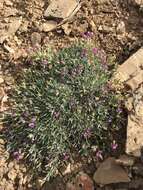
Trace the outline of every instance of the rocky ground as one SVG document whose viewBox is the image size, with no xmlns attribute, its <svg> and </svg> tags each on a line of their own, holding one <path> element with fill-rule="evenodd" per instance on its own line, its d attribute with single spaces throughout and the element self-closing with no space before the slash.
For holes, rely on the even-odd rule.
<svg viewBox="0 0 143 190">
<path fill-rule="evenodd" d="M 4 112 L 7 107 L 7 93 L 10 89 L 13 82 L 13 76 L 22 63 L 27 59 L 28 55 L 38 47 L 38 48 L 49 45 L 58 48 L 65 46 L 78 38 L 78 39 L 82 38 L 83 34 L 89 31 L 93 33 L 93 41 L 99 48 L 104 49 L 108 56 L 112 57 L 120 64 L 141 47 L 143 46 L 143 0 L 84 0 L 73 3 L 70 7 L 66 7 L 70 14 L 63 12 L 54 18 L 47 19 L 48 11 L 44 12 L 51 3 L 45 0 L 0 0 L 0 103 L 1 101 L 0 113 Z M 105 165 L 101 166 L 97 166 L 89 171 L 80 166 L 78 171 L 83 170 L 87 174 L 79 173 L 73 180 L 74 185 L 70 182 L 65 188 L 65 183 L 59 178 L 50 184 L 46 184 L 42 189 L 55 190 L 65 189 L 70 190 L 80 189 L 89 190 L 95 189 L 100 190 L 114 190 L 143 189 L 143 167 L 142 163 L 131 159 L 131 163 L 129 158 L 124 157 L 121 164 L 125 170 L 115 162 L 114 158 L 109 159 Z M 28 190 L 41 189 L 42 180 L 39 179 L 31 185 L 30 177 L 29 173 L 24 165 L 15 161 L 9 160 L 9 155 L 5 150 L 5 142 L 0 138 L 0 189 L 5 190 Z M 133 87 L 130 80 L 129 83 L 136 96 L 131 96 L 131 103 L 137 111 L 136 114 L 138 114 L 139 106 L 135 107 L 138 104 L 136 100 L 137 98 L 141 103 L 142 95 L 139 97 L 135 94 L 139 94 L 136 85 L 136 84 L 133 80 Z M 86 175 L 93 176 L 96 168 L 98 168 L 97 172 L 94 176 L 95 184 L 93 188 L 93 178 L 90 178 Z M 110 174 L 111 179 L 107 178 L 106 174 Z M 109 182 L 116 183 L 112 185 L 108 184 Z M 106 185 L 103 187 L 99 186 L 99 184 Z M 131 116 L 134 113 L 129 110 Z M 0 131 L 3 127 L 0 123 Z M 120 173 L 116 172 L 116 167 Z M 101 181 L 106 178 L 106 182 Z M 110 167 L 105 168 L 106 164 Z M 122 163 L 126 161 L 130 163 Z M 119 182 L 125 182 L 123 184 Z"/>
</svg>

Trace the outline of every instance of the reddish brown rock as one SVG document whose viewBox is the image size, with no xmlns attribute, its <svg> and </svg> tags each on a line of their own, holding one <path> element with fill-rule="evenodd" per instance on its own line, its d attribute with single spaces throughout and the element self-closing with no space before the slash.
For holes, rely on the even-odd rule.
<svg viewBox="0 0 143 190">
<path fill-rule="evenodd" d="M 94 185 L 92 179 L 86 174 L 82 172 L 78 174 L 76 178 L 75 184 L 76 190 L 81 190 L 79 189 L 88 190 L 94 190 Z"/>
</svg>

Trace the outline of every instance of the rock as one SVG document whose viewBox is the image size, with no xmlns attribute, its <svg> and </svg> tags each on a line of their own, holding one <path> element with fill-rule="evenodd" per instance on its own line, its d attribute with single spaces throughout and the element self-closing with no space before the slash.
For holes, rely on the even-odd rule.
<svg viewBox="0 0 143 190">
<path fill-rule="evenodd" d="M 14 78 L 11 76 L 6 76 L 5 79 L 5 81 L 7 85 L 11 85 L 14 84 Z"/>
<path fill-rule="evenodd" d="M 66 186 L 66 190 L 76 190 L 76 187 L 71 183 L 67 183 Z"/>
<path fill-rule="evenodd" d="M 133 108 L 133 97 L 129 97 L 125 103 L 125 107 L 129 110 L 127 111 L 131 111 Z"/>
<path fill-rule="evenodd" d="M 0 83 L 1 85 L 4 81 L 5 80 L 1 77 L 3 76 L 0 76 Z"/>
<path fill-rule="evenodd" d="M 8 178 L 13 181 L 15 180 L 17 175 L 16 170 L 12 169 L 8 172 Z"/>
<path fill-rule="evenodd" d="M 97 0 L 97 4 L 100 5 L 102 5 L 108 3 L 108 0 Z"/>
<path fill-rule="evenodd" d="M 15 50 L 4 43 L 4 45 L 3 46 L 6 51 L 11 54 L 14 54 Z"/>
<path fill-rule="evenodd" d="M 2 139 L 0 139 L 0 145 L 4 145 L 5 143 L 6 142 Z"/>
<path fill-rule="evenodd" d="M 8 169 L 11 170 L 14 166 L 14 162 L 10 162 L 8 165 Z"/>
<path fill-rule="evenodd" d="M 6 31 L 5 30 L 1 30 L 0 33 L 0 44 L 2 44 L 5 40 L 6 39 L 8 38 L 8 35 Z"/>
<path fill-rule="evenodd" d="M 141 149 L 143 145 L 143 85 L 142 87 L 143 79 L 143 48 L 141 48 L 134 54 L 117 69 L 117 74 L 115 75 L 115 79 L 116 79 L 123 83 L 124 85 L 129 87 L 132 92 L 132 93 L 129 98 L 125 104 L 127 108 L 130 112 L 128 118 L 127 132 L 126 149 L 126 153 L 135 156 L 140 157 L 141 155 Z"/>
<path fill-rule="evenodd" d="M 125 24 L 122 20 L 118 25 L 116 30 L 117 32 L 117 34 L 125 34 L 126 31 Z"/>
<path fill-rule="evenodd" d="M 68 23 L 64 23 L 66 24 L 62 25 L 62 27 L 66 35 L 70 35 L 71 31 L 72 31 L 71 28 L 70 28 Z"/>
<path fill-rule="evenodd" d="M 4 14 L 5 18 L 7 18 L 11 16 L 17 16 L 15 15 L 19 12 L 18 11 L 16 8 L 12 7 L 7 7 L 5 10 Z"/>
<path fill-rule="evenodd" d="M 79 189 L 88 190 L 94 190 L 94 185 L 92 179 L 86 174 L 82 172 L 80 172 L 77 176 L 75 180 L 75 184 L 76 190 L 81 190 Z"/>
<path fill-rule="evenodd" d="M 41 35 L 39 33 L 35 32 L 33 32 L 31 36 L 31 41 L 33 46 L 35 46 L 41 44 Z"/>
<path fill-rule="evenodd" d="M 122 155 L 121 157 L 120 155 L 120 158 L 116 160 L 116 163 L 120 164 L 124 166 L 133 166 L 133 165 L 135 161 L 135 159 L 134 158 L 126 155 Z"/>
<path fill-rule="evenodd" d="M 4 157 L 0 157 L 0 167 L 4 166 L 6 161 Z"/>
<path fill-rule="evenodd" d="M 139 121 L 138 123 L 135 116 L 133 115 L 135 114 L 130 114 L 128 117 L 127 133 L 126 148 L 126 153 L 129 154 L 130 154 L 134 156 L 139 157 L 141 156 L 141 149 L 143 145 L 143 127 L 141 123 L 140 125 Z"/>
<path fill-rule="evenodd" d="M 8 6 L 12 6 L 14 4 L 9 0 L 5 0 L 5 4 Z"/>
<path fill-rule="evenodd" d="M 48 32 L 56 28 L 57 26 L 57 22 L 53 21 L 48 21 L 44 23 L 40 26 L 40 30 L 44 32 Z"/>
<path fill-rule="evenodd" d="M 138 99 L 136 102 L 136 105 L 134 100 L 134 105 L 135 115 L 138 117 L 136 118 L 140 118 L 140 123 L 143 124 L 143 99 L 140 99 L 142 100 Z M 143 98 L 143 94 L 142 93 L 142 98 Z M 143 90 L 143 89 L 142 88 L 142 90 Z"/>
<path fill-rule="evenodd" d="M 36 181 L 36 186 L 37 190 L 40 190 L 45 182 L 46 181 L 42 180 L 44 179 L 39 177 Z M 45 188 L 45 190 L 46 190 L 46 189 Z"/>
<path fill-rule="evenodd" d="M 57 178 L 53 178 L 55 179 L 51 182 L 46 182 L 43 186 L 43 187 L 38 190 L 56 190 L 65 189 L 65 184 L 63 184 L 63 179 L 59 177 L 55 177 Z"/>
<path fill-rule="evenodd" d="M 0 3 L 0 9 L 2 9 L 3 8 L 4 0 L 1 0 Z"/>
<path fill-rule="evenodd" d="M 45 17 L 52 17 L 64 19 L 70 16 L 75 9 L 78 5 L 78 2 L 75 0 L 67 0 L 69 1 L 61 0 L 52 0 L 50 4 L 46 10 L 44 14 Z"/>
<path fill-rule="evenodd" d="M 131 0 L 131 1 L 133 4 L 134 5 L 142 6 L 143 4 L 143 0 Z"/>
<path fill-rule="evenodd" d="M 143 178 L 143 164 L 139 163 L 138 163 L 134 165 L 132 169 L 134 174 L 136 174 L 138 176 L 142 176 Z"/>
<path fill-rule="evenodd" d="M 122 167 L 117 164 L 115 158 L 109 157 L 111 158 L 106 159 L 99 167 L 95 173 L 93 178 L 96 183 L 98 184 L 105 185 L 113 183 L 127 182 L 131 181 L 130 180 L 127 173 L 126 173 Z"/>
<path fill-rule="evenodd" d="M 142 85 L 143 79 L 143 71 L 141 70 L 140 70 L 135 77 L 134 77 L 130 79 L 126 82 L 126 85 L 132 89 L 133 91 L 139 87 L 140 85 L 141 83 Z"/>
<path fill-rule="evenodd" d="M 115 78 L 116 79 L 122 82 L 126 83 L 126 81 L 130 80 L 133 76 L 137 76 L 138 72 L 140 72 L 140 71 L 143 66 L 143 58 L 142 60 L 143 54 L 143 48 L 141 48 L 126 61 L 120 66 L 118 68 L 116 73 Z"/>
<path fill-rule="evenodd" d="M 5 94 L 3 89 L 4 88 L 0 87 L 0 100 L 1 102 Z"/>
<path fill-rule="evenodd" d="M 29 24 L 29 21 L 25 20 L 21 25 L 20 27 L 20 31 L 23 32 L 27 32 Z"/>
<path fill-rule="evenodd" d="M 25 58 L 28 56 L 28 55 L 25 49 L 20 49 L 18 48 L 14 54 L 13 57 L 14 60 L 16 60 L 22 57 Z"/>
<path fill-rule="evenodd" d="M 108 33 L 113 32 L 113 28 L 109 26 L 104 25 L 100 25 L 98 29 L 98 31 L 102 32 L 103 33 Z"/>
<path fill-rule="evenodd" d="M 132 180 L 129 184 L 129 189 L 138 189 L 141 188 L 139 189 L 143 188 L 143 178 L 138 178 L 140 179 Z"/>
<path fill-rule="evenodd" d="M 0 44 L 1 44 L 8 38 L 16 33 L 20 26 L 22 21 L 22 18 L 16 17 L 12 17 L 12 19 L 11 19 L 9 24 L 7 26 L 8 29 L 6 30 L 4 29 L 0 31 Z"/>
<path fill-rule="evenodd" d="M 12 19 L 10 25 L 9 23 L 8 32 L 9 37 L 10 35 L 14 35 L 16 33 L 20 26 L 22 21 L 22 20 L 21 16 L 20 18 L 18 17 L 16 17 Z"/>
<path fill-rule="evenodd" d="M 14 190 L 15 189 L 14 184 L 11 183 L 13 182 L 9 183 L 9 181 L 7 182 L 6 183 L 4 190 Z"/>
</svg>

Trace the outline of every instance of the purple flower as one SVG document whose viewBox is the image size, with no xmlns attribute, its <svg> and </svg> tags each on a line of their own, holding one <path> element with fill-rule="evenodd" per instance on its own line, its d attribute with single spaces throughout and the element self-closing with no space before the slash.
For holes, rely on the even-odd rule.
<svg viewBox="0 0 143 190">
<path fill-rule="evenodd" d="M 20 160 L 20 153 L 17 151 L 13 153 L 13 157 L 18 161 Z"/>
<path fill-rule="evenodd" d="M 36 124 L 36 117 L 33 117 L 31 120 L 31 122 L 27 125 L 31 128 L 35 128 Z"/>
<path fill-rule="evenodd" d="M 53 114 L 54 118 L 57 119 L 59 118 L 60 114 L 60 112 L 56 112 L 56 110 Z"/>
<path fill-rule="evenodd" d="M 103 160 L 103 158 L 102 151 L 98 150 L 96 153 L 96 158 L 99 159 Z"/>
<path fill-rule="evenodd" d="M 92 50 L 95 55 L 98 53 L 98 49 L 97 48 L 93 48 L 93 50 Z"/>
<path fill-rule="evenodd" d="M 117 111 L 119 114 L 122 113 L 122 109 L 118 107 L 117 110 Z"/>
<path fill-rule="evenodd" d="M 84 135 L 84 138 L 90 138 L 92 133 L 91 134 L 91 130 L 92 129 L 88 128 L 84 131 L 83 137 Z"/>
<path fill-rule="evenodd" d="M 111 117 L 110 119 L 109 117 L 108 122 L 111 123 L 112 121 Z"/>
<path fill-rule="evenodd" d="M 114 152 L 118 147 L 118 145 L 114 140 L 112 144 L 111 142 L 111 148 Z"/>
<path fill-rule="evenodd" d="M 48 63 L 48 61 L 47 60 L 43 60 L 42 63 L 43 65 L 47 65 Z"/>
<path fill-rule="evenodd" d="M 36 123 L 33 122 L 29 123 L 28 127 L 29 126 L 31 128 L 35 128 L 35 124 Z"/>
<path fill-rule="evenodd" d="M 65 161 L 69 159 L 69 154 L 68 153 L 64 153 L 63 156 L 63 158 Z"/>
<path fill-rule="evenodd" d="M 87 32 L 83 34 L 82 33 L 83 38 L 88 39 L 88 38 L 92 38 L 94 34 L 92 34 L 94 33 L 89 31 Z"/>
</svg>

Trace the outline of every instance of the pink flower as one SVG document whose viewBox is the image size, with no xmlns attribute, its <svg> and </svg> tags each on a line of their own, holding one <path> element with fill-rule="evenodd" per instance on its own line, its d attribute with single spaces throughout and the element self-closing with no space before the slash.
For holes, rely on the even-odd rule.
<svg viewBox="0 0 143 190">
<path fill-rule="evenodd" d="M 93 48 L 93 53 L 96 54 L 98 53 L 98 49 L 97 48 Z"/>
<path fill-rule="evenodd" d="M 90 138 L 92 133 L 91 134 L 91 130 L 92 129 L 88 128 L 84 131 L 83 137 L 84 135 L 84 138 Z"/>
<path fill-rule="evenodd" d="M 36 118 L 34 116 L 31 120 L 31 122 L 27 125 L 31 128 L 35 128 L 36 124 Z"/>
<path fill-rule="evenodd" d="M 88 38 L 92 38 L 94 34 L 95 33 L 89 31 L 87 32 L 83 34 L 82 33 L 83 38 L 88 39 Z"/>
<path fill-rule="evenodd" d="M 65 158 L 63 158 L 65 161 L 69 159 L 69 154 L 68 153 L 64 153 L 63 156 Z"/>
<path fill-rule="evenodd" d="M 35 128 L 35 124 L 36 123 L 33 122 L 29 123 L 28 127 L 29 126 L 31 128 Z"/>
<path fill-rule="evenodd" d="M 13 157 L 18 161 L 20 160 L 20 153 L 16 151 L 16 152 L 13 153 Z"/>
<path fill-rule="evenodd" d="M 47 65 L 48 63 L 48 61 L 47 60 L 43 60 L 42 63 L 43 65 Z"/>
<path fill-rule="evenodd" d="M 96 153 L 96 158 L 99 159 L 103 160 L 103 158 L 102 151 L 98 150 Z"/>
<path fill-rule="evenodd" d="M 114 152 L 118 147 L 118 145 L 114 140 L 112 144 L 111 142 L 111 148 Z"/>
</svg>

